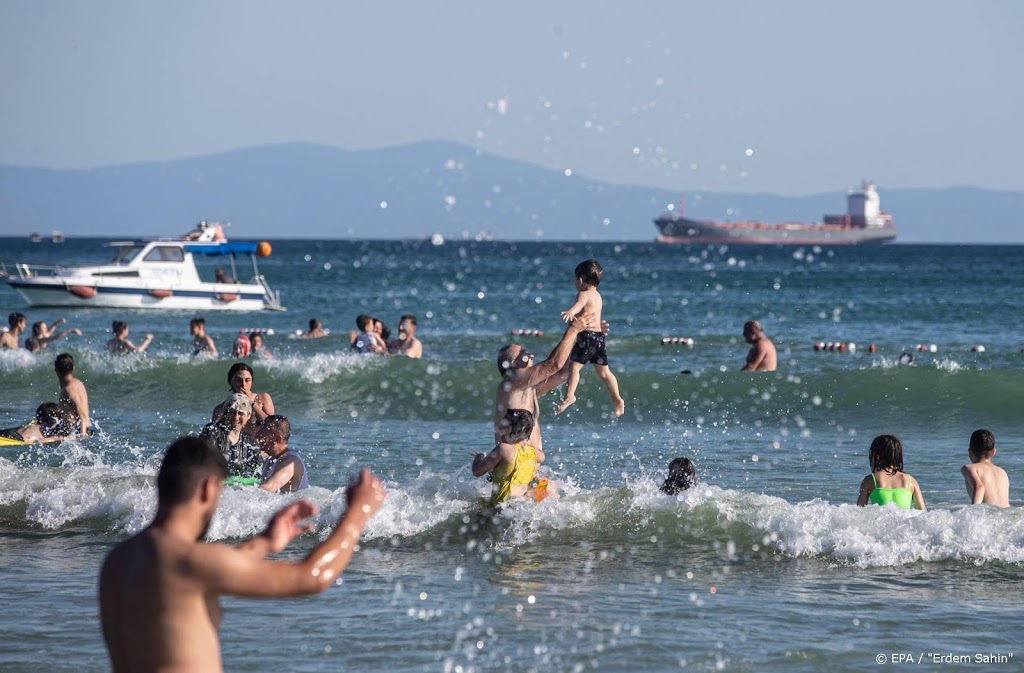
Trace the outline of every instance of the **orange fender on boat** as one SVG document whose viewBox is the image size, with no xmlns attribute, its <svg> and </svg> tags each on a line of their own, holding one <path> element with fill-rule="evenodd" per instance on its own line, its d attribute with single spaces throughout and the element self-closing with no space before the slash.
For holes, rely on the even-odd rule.
<svg viewBox="0 0 1024 673">
<path fill-rule="evenodd" d="M 71 294 L 83 299 L 89 299 L 94 297 L 97 292 L 94 287 L 86 286 L 76 286 L 68 286 L 67 289 Z"/>
</svg>

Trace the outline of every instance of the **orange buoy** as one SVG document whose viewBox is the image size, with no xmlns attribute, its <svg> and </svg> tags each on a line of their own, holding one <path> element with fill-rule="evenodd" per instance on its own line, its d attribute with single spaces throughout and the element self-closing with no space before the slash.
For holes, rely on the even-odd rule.
<svg viewBox="0 0 1024 673">
<path fill-rule="evenodd" d="M 266 241 L 262 241 L 257 244 L 256 251 L 257 256 L 262 257 L 266 257 L 270 255 L 272 250 L 272 247 L 270 243 Z"/>
<path fill-rule="evenodd" d="M 171 297 L 173 293 L 171 290 L 161 289 L 153 289 L 149 291 L 150 295 L 156 298 L 161 299 Z"/>
<path fill-rule="evenodd" d="M 71 294 L 83 299 L 89 299 L 94 297 L 97 292 L 94 287 L 86 286 L 68 286 L 67 289 Z"/>
<path fill-rule="evenodd" d="M 221 293 L 216 295 L 216 297 L 219 301 L 226 302 L 224 303 L 235 301 L 239 299 L 239 295 L 234 293 Z"/>
</svg>

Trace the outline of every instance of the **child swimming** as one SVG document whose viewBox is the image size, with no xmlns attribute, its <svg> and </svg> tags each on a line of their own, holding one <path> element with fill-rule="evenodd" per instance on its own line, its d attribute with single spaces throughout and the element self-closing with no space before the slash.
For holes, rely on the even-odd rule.
<svg viewBox="0 0 1024 673">
<path fill-rule="evenodd" d="M 675 495 L 682 491 L 687 490 L 696 483 L 696 477 L 695 468 L 691 460 L 685 457 L 677 457 L 671 461 L 668 467 L 668 474 L 660 489 L 664 493 L 668 495 Z"/>
<path fill-rule="evenodd" d="M 869 504 L 887 505 L 891 503 L 900 508 L 907 509 L 914 507 L 922 511 L 926 509 L 922 493 L 916 479 L 903 471 L 903 449 L 901 441 L 893 435 L 880 435 L 873 440 L 869 452 L 869 460 L 873 473 L 865 477 L 861 484 L 857 505 L 862 506 Z"/>
</svg>

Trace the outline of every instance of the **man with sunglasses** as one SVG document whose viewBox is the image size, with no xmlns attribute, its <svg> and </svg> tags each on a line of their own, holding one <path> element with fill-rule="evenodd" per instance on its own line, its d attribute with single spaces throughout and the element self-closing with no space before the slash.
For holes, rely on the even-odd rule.
<svg viewBox="0 0 1024 673">
<path fill-rule="evenodd" d="M 499 351 L 497 361 L 499 371 L 503 379 L 497 388 L 494 422 L 495 444 L 502 442 L 501 422 L 509 408 L 529 411 L 534 415 L 535 422 L 528 444 L 539 450 L 543 450 L 540 430 L 538 398 L 564 381 L 567 376 L 558 374 L 568 359 L 577 336 L 593 318 L 592 312 L 584 312 L 577 316 L 568 325 L 560 341 L 544 361 L 534 364 L 534 355 L 519 344 L 508 344 Z"/>
</svg>

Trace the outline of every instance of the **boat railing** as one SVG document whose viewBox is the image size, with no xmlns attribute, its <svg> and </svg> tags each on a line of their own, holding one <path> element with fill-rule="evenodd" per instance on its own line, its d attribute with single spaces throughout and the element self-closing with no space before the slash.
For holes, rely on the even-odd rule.
<svg viewBox="0 0 1024 673">
<path fill-rule="evenodd" d="M 62 266 L 48 265 L 43 265 L 20 263 L 8 263 L 0 262 L 0 277 L 5 278 L 13 278 L 15 277 L 23 279 L 41 276 L 63 276 L 65 270 Z"/>
<path fill-rule="evenodd" d="M 265 308 L 269 310 L 274 310 L 283 311 L 287 309 L 281 305 L 279 291 L 273 290 L 263 275 L 258 274 L 253 277 L 252 282 L 256 282 L 264 289 L 265 297 Z"/>
</svg>

